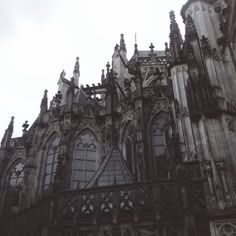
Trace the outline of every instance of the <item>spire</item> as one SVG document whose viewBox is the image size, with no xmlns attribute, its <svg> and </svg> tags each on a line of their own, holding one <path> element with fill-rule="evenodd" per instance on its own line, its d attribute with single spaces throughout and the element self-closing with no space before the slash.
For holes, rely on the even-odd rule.
<svg viewBox="0 0 236 236">
<path fill-rule="evenodd" d="M 5 133 L 2 139 L 1 144 L 1 149 L 5 148 L 9 148 L 11 138 L 13 133 L 14 123 L 14 116 L 12 116 L 9 124 L 8 127 L 5 131 Z"/>
<path fill-rule="evenodd" d="M 102 85 L 103 84 L 105 79 L 105 73 L 104 69 L 102 69 L 101 80 Z"/>
<path fill-rule="evenodd" d="M 80 85 L 79 84 L 80 71 L 79 58 L 80 57 L 76 57 L 76 60 L 73 73 L 74 81 L 76 86 Z"/>
<path fill-rule="evenodd" d="M 79 74 L 80 72 L 79 59 L 79 57 L 76 57 L 76 62 L 74 67 L 74 71 L 72 72 L 77 73 Z"/>
<path fill-rule="evenodd" d="M 48 91 L 47 88 L 44 92 L 44 95 L 41 101 L 40 110 L 40 114 L 41 114 L 45 113 L 48 109 L 48 99 L 47 95 Z"/>
<path fill-rule="evenodd" d="M 119 35 L 121 36 L 120 41 L 120 49 L 122 52 L 122 50 L 126 52 L 126 47 L 124 39 L 124 34 Z"/>
<path fill-rule="evenodd" d="M 138 62 L 138 57 L 139 55 L 138 50 L 138 46 L 136 42 L 135 41 L 134 50 L 134 57 L 136 62 Z"/>
<path fill-rule="evenodd" d="M 170 47 L 172 59 L 173 63 L 177 63 L 182 61 L 183 60 L 182 51 L 183 40 L 180 32 L 179 27 L 177 23 L 175 18 L 175 14 L 174 11 L 171 11 L 170 14 Z"/>
<path fill-rule="evenodd" d="M 107 72 L 106 76 L 107 78 L 110 73 L 110 63 L 108 61 L 106 65 L 107 71 Z"/>
</svg>

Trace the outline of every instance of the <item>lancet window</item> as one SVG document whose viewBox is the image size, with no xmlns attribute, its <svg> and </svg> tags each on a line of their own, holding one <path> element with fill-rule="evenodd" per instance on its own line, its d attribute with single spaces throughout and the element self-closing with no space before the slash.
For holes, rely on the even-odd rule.
<svg viewBox="0 0 236 236">
<path fill-rule="evenodd" d="M 169 167 L 170 169 L 169 163 L 170 163 L 167 155 L 166 136 L 166 131 L 163 127 L 163 126 L 161 119 L 155 121 L 151 128 L 152 149 L 153 158 L 154 176 L 158 177 L 160 179 L 164 179 L 169 178 Z"/>
<path fill-rule="evenodd" d="M 126 161 L 126 164 L 130 171 L 130 172 L 134 174 L 135 170 L 135 153 L 135 132 L 136 130 L 133 124 L 129 124 L 126 128 L 123 135 L 122 139 L 123 143 L 123 154 Z"/>
<path fill-rule="evenodd" d="M 153 144 L 153 148 L 154 158 L 156 159 L 165 158 L 166 156 L 166 148 L 165 139 L 165 135 L 164 131 L 158 128 L 154 129 L 153 130 L 152 136 Z"/>
<path fill-rule="evenodd" d="M 50 189 L 51 188 L 54 181 L 54 177 L 56 173 L 56 171 L 58 160 L 59 152 L 60 150 L 59 145 L 60 139 L 58 134 L 54 134 L 49 140 L 47 144 L 46 153 L 46 157 L 47 155 L 46 161 L 45 172 L 43 189 L 46 191 Z"/>
<path fill-rule="evenodd" d="M 87 184 L 94 174 L 96 169 L 96 141 L 94 136 L 89 132 L 85 132 L 78 136 L 76 140 L 74 154 L 72 184 L 72 189 L 75 189 L 84 188 Z"/>
<path fill-rule="evenodd" d="M 9 177 L 7 185 L 7 190 L 5 198 L 5 213 L 8 214 L 16 214 L 18 210 L 19 205 L 22 192 L 23 188 L 24 168 L 24 163 L 21 161 L 20 161 L 12 167 Z"/>
</svg>

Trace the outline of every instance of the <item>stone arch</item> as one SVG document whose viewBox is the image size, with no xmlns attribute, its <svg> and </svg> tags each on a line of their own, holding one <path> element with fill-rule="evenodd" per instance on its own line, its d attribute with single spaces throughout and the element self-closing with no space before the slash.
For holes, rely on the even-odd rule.
<svg viewBox="0 0 236 236">
<path fill-rule="evenodd" d="M 18 157 L 10 162 L 7 167 L 4 176 L 3 181 L 5 182 L 2 182 L 3 188 L 1 192 L 2 199 L 3 199 L 1 203 L 2 204 L 1 208 L 4 212 L 4 215 L 12 214 L 16 214 L 18 211 L 21 201 L 21 199 L 23 188 L 24 175 L 25 161 L 22 157 Z"/>
<path fill-rule="evenodd" d="M 136 172 L 136 154 L 135 156 L 136 150 L 135 144 L 136 138 L 136 129 L 134 121 L 130 120 L 128 120 L 123 127 L 120 134 L 120 144 L 122 153 L 126 161 L 127 166 L 129 169 L 131 173 L 135 174 Z"/>
<path fill-rule="evenodd" d="M 169 168 L 169 164 L 168 143 L 167 138 L 168 134 L 169 120 L 169 115 L 166 111 L 160 110 L 154 114 L 150 119 L 148 127 L 148 133 L 147 137 L 149 145 L 150 155 L 150 165 L 152 168 L 154 178 L 165 179 L 169 178 L 170 177 Z"/>
<path fill-rule="evenodd" d="M 58 161 L 58 157 L 60 152 L 60 144 L 61 136 L 59 132 L 54 131 L 50 133 L 50 137 L 49 135 L 45 140 L 43 144 L 42 162 L 42 166 L 41 171 L 42 169 L 41 176 L 41 185 L 45 191 L 47 184 L 48 186 L 47 191 L 51 191 L 52 186 L 54 179 L 55 174 Z"/>
</svg>

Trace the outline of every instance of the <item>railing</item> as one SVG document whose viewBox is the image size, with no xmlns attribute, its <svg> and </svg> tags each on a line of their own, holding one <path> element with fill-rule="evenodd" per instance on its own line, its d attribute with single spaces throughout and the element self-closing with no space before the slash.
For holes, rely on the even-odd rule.
<svg viewBox="0 0 236 236">
<path fill-rule="evenodd" d="M 166 180 L 159 182 L 137 183 L 129 185 L 119 185 L 107 187 L 103 187 L 64 192 L 35 204 L 30 208 L 25 210 L 16 216 L 12 217 L 3 227 L 5 228 L 5 235 L 12 235 L 8 232 L 17 232 L 17 235 L 23 235 L 27 232 L 34 232 L 37 236 L 36 232 L 44 227 L 61 227 L 65 228 L 69 227 L 97 225 L 102 224 L 123 223 L 129 223 L 143 221 L 156 221 L 163 217 L 171 217 L 179 213 L 180 205 L 180 200 L 176 183 L 171 180 Z"/>
</svg>

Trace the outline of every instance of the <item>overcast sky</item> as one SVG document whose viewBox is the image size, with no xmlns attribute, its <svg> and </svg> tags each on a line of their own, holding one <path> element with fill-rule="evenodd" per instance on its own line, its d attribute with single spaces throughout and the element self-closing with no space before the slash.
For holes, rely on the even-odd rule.
<svg viewBox="0 0 236 236">
<path fill-rule="evenodd" d="M 120 42 L 120 33 L 124 33 L 129 58 L 132 54 L 134 47 L 135 31 L 137 35 L 138 50 L 149 50 L 150 43 L 154 43 L 155 49 L 164 50 L 164 43 L 169 41 L 169 11 L 174 10 L 179 24 L 183 33 L 182 20 L 180 16 L 180 9 L 187 0 L 118 0 L 51 0 L 0 0 L 0 64 L 1 72 L 0 79 L 1 83 L 0 100 L 0 138 L 2 138 L 11 116 L 15 116 L 14 137 L 22 135 L 22 123 L 27 119 L 31 125 L 38 115 L 42 96 L 45 89 L 49 89 L 49 100 L 57 91 L 57 83 L 61 70 L 65 70 L 67 79 L 71 79 L 76 56 L 80 56 L 80 84 L 88 84 L 100 82 L 101 71 L 111 59 L 115 44 Z"/>
</svg>

